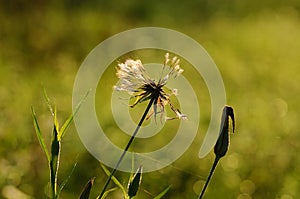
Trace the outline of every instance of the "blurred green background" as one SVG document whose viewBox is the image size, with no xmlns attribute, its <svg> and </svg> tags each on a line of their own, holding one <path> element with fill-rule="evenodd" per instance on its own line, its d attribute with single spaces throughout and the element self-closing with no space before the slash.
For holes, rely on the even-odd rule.
<svg viewBox="0 0 300 199">
<path fill-rule="evenodd" d="M 230 1 L 225 3 L 219 0 L 213 1 L 156 1 L 142 1 L 138 0 L 124 1 L 105 1 L 91 2 L 75 0 L 61 1 L 47 1 L 37 0 L 31 1 L 18 0 L 14 1 L 1 1 L 0 6 L 0 192 L 0 198 L 47 198 L 48 171 L 46 159 L 40 147 L 34 132 L 29 106 L 34 105 L 45 139 L 49 143 L 52 121 L 43 97 L 43 86 L 56 106 L 61 124 L 71 112 L 72 92 L 73 82 L 80 64 L 91 50 L 103 40 L 122 31 L 137 27 L 156 26 L 173 29 L 186 34 L 202 44 L 217 64 L 224 80 L 229 105 L 235 108 L 237 124 L 236 134 L 232 135 L 230 151 L 218 166 L 207 191 L 205 198 L 270 199 L 295 199 L 300 197 L 299 121 L 300 117 L 299 95 L 300 69 L 300 4 L 297 0 L 285 1 L 274 0 L 258 1 Z M 209 103 L 203 103 L 199 134 L 190 149 L 173 165 L 159 171 L 145 174 L 137 198 L 152 198 L 170 184 L 172 188 L 164 198 L 196 198 L 202 187 L 214 157 L 213 153 L 200 160 L 197 156 L 202 137 L 208 125 L 209 111 Z M 78 166 L 62 194 L 62 198 L 77 198 L 88 179 L 96 175 L 95 186 L 91 195 L 94 199 L 99 192 L 106 178 L 98 163 L 85 149 L 81 143 L 73 125 L 63 140 L 61 168 L 59 175 L 60 182 L 67 175 L 77 158 Z M 197 97 L 205 102 L 210 99 L 201 82 L 198 89 Z M 129 174 L 119 172 L 116 177 L 125 185 Z M 113 85 L 117 79 L 107 76 L 108 85 Z M 109 198 L 121 198 L 120 192 L 112 193 Z M 160 136 L 159 142 L 163 143 L 164 136 Z M 113 66 L 110 74 L 114 74 Z M 105 88 L 110 91 L 111 86 Z"/>
</svg>

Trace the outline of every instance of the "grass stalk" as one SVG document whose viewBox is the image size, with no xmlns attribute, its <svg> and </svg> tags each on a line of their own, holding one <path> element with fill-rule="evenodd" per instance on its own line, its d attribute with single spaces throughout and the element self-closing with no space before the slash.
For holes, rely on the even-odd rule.
<svg viewBox="0 0 300 199">
<path fill-rule="evenodd" d="M 102 199 L 103 196 L 114 174 L 118 168 L 119 166 L 126 154 L 133 141 L 137 134 L 147 115 L 150 109 L 156 98 L 154 97 L 152 97 L 144 112 L 144 113 L 141 118 L 136 128 L 126 146 L 124 150 L 116 164 L 114 168 L 110 174 L 98 198 L 101 199 Z"/>
</svg>

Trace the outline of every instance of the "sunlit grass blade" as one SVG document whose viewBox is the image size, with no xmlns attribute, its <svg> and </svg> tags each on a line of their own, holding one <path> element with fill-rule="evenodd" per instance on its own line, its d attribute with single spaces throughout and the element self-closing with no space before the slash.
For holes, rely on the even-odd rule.
<svg viewBox="0 0 300 199">
<path fill-rule="evenodd" d="M 50 182 L 52 194 L 52 198 L 57 198 L 57 174 L 59 166 L 60 145 L 60 141 L 58 139 L 58 134 L 56 125 L 54 125 L 53 132 L 51 147 L 50 167 Z"/>
<path fill-rule="evenodd" d="M 47 159 L 48 163 L 50 162 L 50 158 L 46 145 L 42 136 L 42 134 L 38 123 L 34 109 L 33 105 L 32 107 L 31 105 L 31 109 L 33 120 L 34 126 L 36 133 L 38 139 L 43 151 L 44 151 L 45 154 Z"/>
<path fill-rule="evenodd" d="M 112 176 L 111 178 L 116 185 L 122 190 L 124 196 L 128 195 L 127 194 L 125 189 L 122 184 L 118 181 L 116 177 Z M 111 174 L 111 172 L 102 164 L 100 164 L 103 170 L 106 174 L 108 176 L 112 175 Z M 104 198 L 103 195 L 100 199 Z"/>
<path fill-rule="evenodd" d="M 74 115 L 72 114 L 71 114 L 62 126 L 59 132 L 58 139 L 61 140 L 63 136 L 64 136 L 66 131 L 70 125 L 73 120 Z"/>
<path fill-rule="evenodd" d="M 169 186 L 165 189 L 158 195 L 154 198 L 152 199 L 160 199 L 168 192 L 171 187 L 172 186 Z"/>
<path fill-rule="evenodd" d="M 80 199 L 89 199 L 90 194 L 94 181 L 95 177 L 94 177 L 88 181 L 83 190 L 79 198 Z"/>
<path fill-rule="evenodd" d="M 64 136 L 67 129 L 69 127 L 73 120 L 75 115 L 76 115 L 81 105 L 88 95 L 90 91 L 90 89 L 85 95 L 82 100 L 78 103 L 75 109 L 74 113 L 71 114 L 62 126 L 59 132 L 58 139 L 59 137 L 59 140 Z"/>
<path fill-rule="evenodd" d="M 70 172 L 66 178 L 64 180 L 59 187 L 59 188 L 56 195 L 57 197 L 58 198 L 60 194 L 60 193 L 69 180 L 75 169 L 77 165 L 77 162 L 75 162 Z"/>
<path fill-rule="evenodd" d="M 106 198 L 108 195 L 110 193 L 120 188 L 116 187 L 115 187 L 110 189 L 109 189 L 103 194 L 102 198 Z M 97 199 L 100 199 L 98 196 Z"/>
<path fill-rule="evenodd" d="M 51 112 L 52 116 L 54 116 L 54 112 L 51 104 L 50 99 L 47 94 L 45 87 L 44 86 L 43 91 L 44 97 L 45 99 L 50 112 Z"/>
</svg>

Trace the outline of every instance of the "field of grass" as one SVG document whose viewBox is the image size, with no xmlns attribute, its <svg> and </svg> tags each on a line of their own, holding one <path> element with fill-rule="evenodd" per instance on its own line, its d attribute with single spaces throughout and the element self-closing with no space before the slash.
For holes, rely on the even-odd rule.
<svg viewBox="0 0 300 199">
<path fill-rule="evenodd" d="M 234 108 L 236 119 L 236 133 L 231 136 L 231 145 L 227 154 L 220 162 L 212 179 L 204 198 L 271 199 L 296 199 L 300 197 L 300 159 L 299 154 L 300 140 L 299 135 L 300 103 L 300 11 L 297 1 L 286 3 L 278 1 L 253 1 L 243 4 L 236 1 L 226 5 L 219 1 L 213 2 L 205 1 L 185 3 L 178 1 L 125 1 L 89 3 L 79 1 L 51 2 L 37 1 L 30 3 L 20 0 L 12 2 L 0 2 L 0 198 L 47 198 L 49 177 L 47 161 L 39 145 L 33 126 L 30 107 L 34 105 L 41 128 L 47 144 L 49 144 L 52 127 L 52 119 L 43 96 L 43 87 L 58 109 L 58 120 L 62 123 L 72 111 L 72 92 L 75 76 L 83 60 L 94 47 L 107 38 L 122 31 L 138 27 L 157 26 L 177 30 L 193 38 L 205 48 L 217 65 L 224 81 L 228 104 Z M 198 150 L 208 126 L 210 111 L 209 95 L 203 81 L 199 75 L 199 83 L 194 86 L 200 102 L 201 115 L 200 126 L 196 139 L 186 153 L 170 166 L 158 171 L 144 174 L 140 190 L 136 198 L 152 198 L 171 184 L 171 188 L 165 198 L 177 199 L 198 197 L 214 158 L 213 152 L 203 159 L 198 159 Z M 96 177 L 91 199 L 95 198 L 99 193 L 107 177 L 94 157 L 90 155 L 81 142 L 73 123 L 62 142 L 61 164 L 59 174 L 60 181 L 67 176 L 74 162 L 78 161 L 78 165 L 62 193 L 61 198 L 77 198 L 86 182 L 94 176 Z M 150 151 L 156 147 L 152 143 L 162 146 L 174 136 L 160 134 L 153 140 L 137 142 L 133 145 L 134 149 Z M 107 86 L 100 85 L 106 93 L 111 93 L 112 86 L 116 83 L 115 66 L 111 66 L 106 72 L 102 80 Z M 110 105 L 109 100 L 101 101 L 102 97 L 98 96 L 97 113 L 109 118 Z M 127 183 L 129 174 L 117 171 L 116 177 L 123 183 Z M 121 146 L 126 145 L 126 139 L 119 140 L 113 133 L 108 136 Z M 117 127 L 111 126 L 114 122 L 106 119 L 106 128 L 112 132 Z M 116 191 L 107 198 L 121 198 L 121 191 Z M 187 79 L 191 78 L 187 70 Z"/>
</svg>

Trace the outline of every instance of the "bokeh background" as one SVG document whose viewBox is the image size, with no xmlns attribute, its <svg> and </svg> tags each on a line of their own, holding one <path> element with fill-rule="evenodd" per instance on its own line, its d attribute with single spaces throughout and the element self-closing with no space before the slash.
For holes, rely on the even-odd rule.
<svg viewBox="0 0 300 199">
<path fill-rule="evenodd" d="M 300 85 L 300 18 L 299 14 L 300 6 L 298 0 L 282 1 L 277 0 L 253 1 L 192 1 L 141 1 L 137 0 L 125 1 L 104 1 L 92 2 L 75 0 L 61 1 L 31 1 L 18 0 L 14 1 L 1 1 L 0 6 L 0 190 L 0 198 L 46 198 L 48 191 L 48 168 L 46 160 L 35 135 L 30 110 L 31 104 L 35 107 L 44 137 L 48 145 L 53 121 L 43 97 L 43 87 L 58 109 L 59 121 L 63 122 L 72 111 L 71 107 L 73 82 L 80 64 L 91 50 L 103 40 L 122 31 L 137 27 L 156 26 L 174 29 L 190 36 L 203 45 L 218 66 L 224 80 L 228 102 L 235 110 L 237 127 L 236 134 L 232 135 L 230 151 L 218 166 L 207 191 L 205 198 L 270 199 L 296 199 L 300 197 L 300 160 L 299 153 Z M 201 160 L 196 156 L 209 121 L 209 97 L 203 82 L 196 88 L 201 104 L 201 117 L 199 135 L 191 147 L 177 162 L 160 171 L 144 174 L 142 184 L 137 198 L 152 198 L 171 184 L 171 189 L 165 197 L 174 199 L 185 198 L 197 198 L 214 158 L 213 152 Z M 92 191 L 92 198 L 97 197 L 106 178 L 99 165 L 99 162 L 90 155 L 81 143 L 73 124 L 63 139 L 61 169 L 59 173 L 59 181 L 66 177 L 74 162 L 78 161 L 78 166 L 62 193 L 61 198 L 77 198 L 88 179 L 95 176 L 95 185 Z M 108 86 L 104 88 L 109 92 L 116 80 L 114 66 L 112 66 L 103 80 Z M 159 136 L 156 141 L 143 142 L 142 146 L 152 148 L 154 143 L 165 143 L 164 136 Z M 119 172 L 116 177 L 126 185 L 129 174 Z M 108 198 L 121 198 L 120 192 L 116 191 Z M 106 112 L 100 102 L 99 109 Z"/>
</svg>

